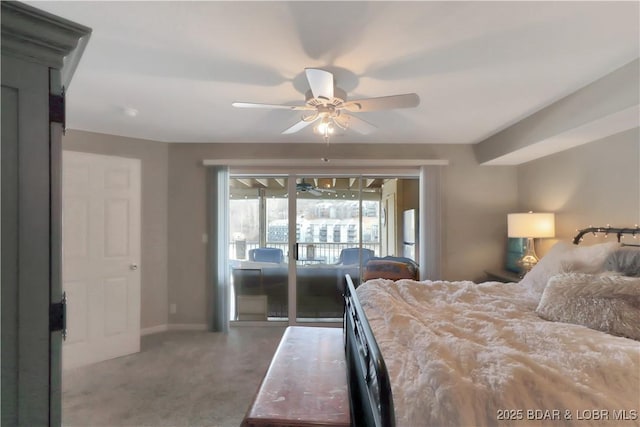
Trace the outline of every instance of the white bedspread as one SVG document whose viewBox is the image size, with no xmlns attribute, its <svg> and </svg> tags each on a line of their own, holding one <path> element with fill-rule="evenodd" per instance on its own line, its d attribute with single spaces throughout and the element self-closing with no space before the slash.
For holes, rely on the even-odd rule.
<svg viewBox="0 0 640 427">
<path fill-rule="evenodd" d="M 393 281 L 378 279 L 362 284 L 357 291 L 381 350 L 389 371 L 398 426 L 490 426 L 494 425 L 551 426 L 578 425 L 640 426 L 640 342 L 609 335 L 580 326 L 546 321 L 534 314 L 537 303 L 519 284 L 456 282 L 418 282 L 407 280 Z"/>
</svg>

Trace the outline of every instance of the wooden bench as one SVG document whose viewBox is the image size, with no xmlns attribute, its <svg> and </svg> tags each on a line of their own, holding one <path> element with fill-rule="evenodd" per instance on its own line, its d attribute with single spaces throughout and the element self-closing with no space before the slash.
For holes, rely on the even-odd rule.
<svg viewBox="0 0 640 427">
<path fill-rule="evenodd" d="M 337 328 L 292 326 L 287 328 L 258 390 L 257 394 L 242 423 L 243 427 L 263 427 L 350 426 L 349 394 L 348 390 L 342 329 Z"/>
</svg>

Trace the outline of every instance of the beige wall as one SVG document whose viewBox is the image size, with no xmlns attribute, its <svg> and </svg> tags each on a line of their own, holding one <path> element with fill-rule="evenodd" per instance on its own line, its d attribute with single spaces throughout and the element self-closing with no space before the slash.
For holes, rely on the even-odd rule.
<svg viewBox="0 0 640 427">
<path fill-rule="evenodd" d="M 442 185 L 443 203 L 443 278 L 450 280 L 466 279 L 483 280 L 483 270 L 502 266 L 506 231 L 506 214 L 517 207 L 516 167 L 487 167 L 478 165 L 470 145 L 374 145 L 344 145 L 327 148 L 323 145 L 293 144 L 169 144 L 80 131 L 69 131 L 64 140 L 64 149 L 139 158 L 142 162 L 143 209 L 142 264 L 142 328 L 166 324 L 205 324 L 208 298 L 206 256 L 206 244 L 202 241 L 207 229 L 206 204 L 206 172 L 202 159 L 273 157 L 317 158 L 328 155 L 333 158 L 365 158 L 382 159 L 405 158 L 448 159 L 451 165 L 443 167 Z M 176 303 L 177 313 L 168 314 L 169 303 Z"/>
<path fill-rule="evenodd" d="M 498 267 L 503 264 L 504 244 L 506 237 L 506 214 L 517 207 L 516 168 L 511 166 L 495 167 L 479 166 L 470 145 L 386 145 L 336 144 L 328 148 L 323 144 L 181 144 L 169 146 L 169 247 L 168 254 L 169 276 L 169 303 L 177 303 L 177 313 L 169 317 L 170 323 L 206 323 L 207 286 L 206 281 L 206 246 L 201 239 L 207 229 L 206 212 L 206 175 L 202 160 L 221 158 L 320 158 L 328 154 L 330 158 L 369 158 L 382 159 L 405 158 L 436 158 L 450 160 L 450 165 L 443 168 L 443 251 L 445 263 L 442 270 L 444 279 L 484 279 L 484 269 Z"/>
<path fill-rule="evenodd" d="M 441 147 L 444 156 L 451 160 L 450 165 L 443 168 L 442 185 L 442 261 L 442 275 L 444 280 L 467 280 L 483 281 L 487 278 L 483 270 L 503 268 L 506 243 L 506 217 L 517 205 L 516 166 L 479 166 L 470 145 L 452 145 Z"/>
<path fill-rule="evenodd" d="M 556 234 L 558 238 L 568 239 L 574 236 L 577 229 L 593 226 L 604 226 L 608 224 L 620 227 L 633 226 L 640 223 L 640 130 L 636 128 L 519 166 L 517 171 L 518 183 L 518 204 L 521 211 L 547 211 L 556 213 Z M 546 250 L 551 242 L 541 242 L 542 251 Z"/>
<path fill-rule="evenodd" d="M 142 209 L 141 252 L 141 328 L 166 325 L 168 321 L 167 243 L 167 210 L 168 144 L 158 142 L 80 131 L 69 130 L 63 138 L 63 149 L 66 150 L 141 159 L 141 165 Z"/>
<path fill-rule="evenodd" d="M 171 144 L 70 130 L 63 140 L 64 149 L 142 159 L 143 212 L 142 327 L 167 324 L 205 324 L 207 311 L 206 244 L 202 241 L 207 229 L 206 204 L 206 171 L 202 159 L 231 158 L 317 158 L 321 157 L 386 159 L 403 158 L 446 159 L 451 163 L 442 168 L 442 228 L 443 278 L 449 280 L 484 280 L 484 269 L 503 266 L 507 213 L 519 210 L 553 211 L 557 213 L 558 237 L 572 237 L 576 228 L 591 224 L 633 225 L 640 222 L 640 134 L 636 129 L 519 166 L 479 166 L 471 145 L 333 145 L 328 148 L 322 144 Z M 178 313 L 168 314 L 168 303 L 176 303 Z"/>
<path fill-rule="evenodd" d="M 168 211 L 169 239 L 168 258 L 169 304 L 176 304 L 177 310 L 175 314 L 169 314 L 169 323 L 189 323 L 206 324 L 208 294 L 206 261 L 207 257 L 207 246 L 201 238 L 207 232 L 206 201 L 206 170 L 202 163 L 203 155 L 208 145 L 190 145 L 184 147 L 180 144 L 170 144 L 169 149 L 169 174 L 168 197 L 170 201 Z"/>
</svg>

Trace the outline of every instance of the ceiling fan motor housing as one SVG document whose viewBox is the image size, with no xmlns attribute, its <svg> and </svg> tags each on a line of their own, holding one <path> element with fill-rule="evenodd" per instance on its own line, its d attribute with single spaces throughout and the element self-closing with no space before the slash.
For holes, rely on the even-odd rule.
<svg viewBox="0 0 640 427">
<path fill-rule="evenodd" d="M 308 90 L 305 94 L 305 101 L 307 105 L 311 106 L 316 107 L 320 105 L 329 105 L 338 106 L 344 103 L 347 99 L 346 92 L 338 87 L 334 87 L 334 96 L 332 99 L 320 98 L 315 98 L 311 90 Z"/>
</svg>

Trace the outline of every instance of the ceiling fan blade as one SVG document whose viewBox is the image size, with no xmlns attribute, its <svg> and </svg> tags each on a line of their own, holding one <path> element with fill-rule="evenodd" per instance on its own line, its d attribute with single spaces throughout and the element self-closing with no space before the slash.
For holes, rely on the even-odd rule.
<svg viewBox="0 0 640 427">
<path fill-rule="evenodd" d="M 323 194 L 319 191 L 315 189 L 310 189 L 308 190 L 307 191 L 307 192 L 315 196 L 319 196 Z"/>
<path fill-rule="evenodd" d="M 348 114 L 344 113 L 339 116 L 340 124 L 347 128 L 352 129 L 362 134 L 366 135 L 371 133 L 377 129 L 377 127 L 370 123 L 358 117 Z"/>
<path fill-rule="evenodd" d="M 403 108 L 411 108 L 416 107 L 420 104 L 420 99 L 418 95 L 414 93 L 404 94 L 356 100 L 352 100 L 343 104 L 342 107 L 347 110 L 353 112 L 363 112 Z"/>
<path fill-rule="evenodd" d="M 308 121 L 301 120 L 292 126 L 283 131 L 282 134 L 291 134 L 299 131 L 308 126 L 312 123 L 316 121 L 319 117 L 316 118 L 316 119 Z"/>
<path fill-rule="evenodd" d="M 333 74 L 327 71 L 321 69 L 305 68 L 305 71 L 310 88 L 314 97 L 329 100 L 333 99 L 334 95 L 334 81 Z"/>
<path fill-rule="evenodd" d="M 238 108 L 243 108 L 266 109 L 277 109 L 300 110 L 314 110 L 316 109 L 305 105 L 303 106 L 293 106 L 273 104 L 254 103 L 244 102 L 233 102 L 231 106 Z"/>
</svg>

